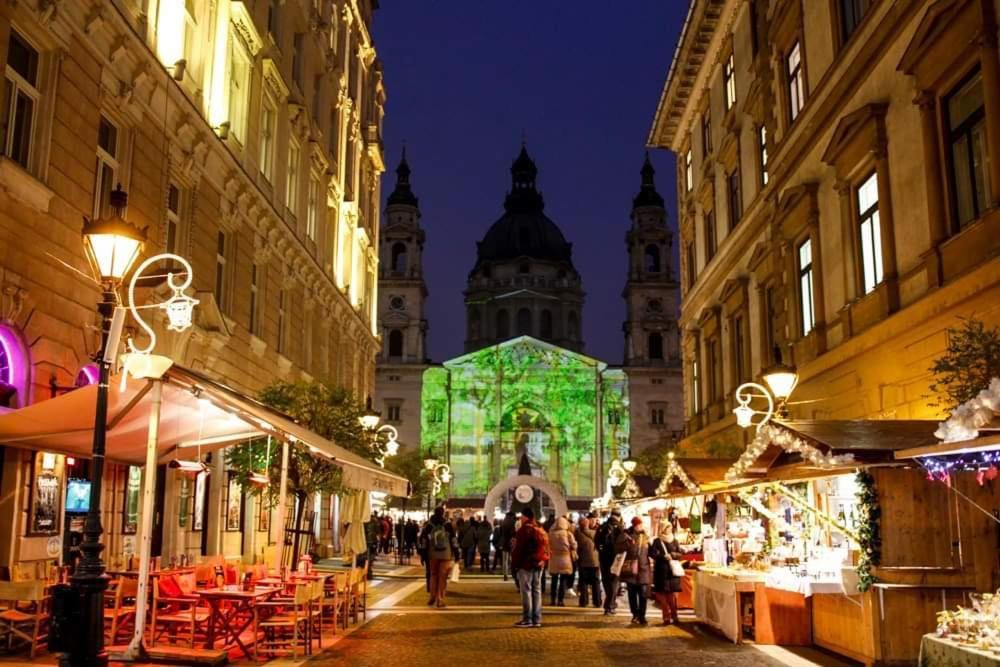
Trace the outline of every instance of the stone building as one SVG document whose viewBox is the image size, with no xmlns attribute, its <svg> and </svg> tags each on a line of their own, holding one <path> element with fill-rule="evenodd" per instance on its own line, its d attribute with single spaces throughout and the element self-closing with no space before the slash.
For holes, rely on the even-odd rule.
<svg viewBox="0 0 1000 667">
<path fill-rule="evenodd" d="M 104 214 L 110 192 L 119 184 L 130 195 L 126 219 L 148 231 L 144 254 L 172 251 L 191 260 L 198 306 L 193 327 L 182 335 L 164 335 L 159 353 L 248 394 L 276 379 L 321 379 L 365 396 L 372 392 L 378 341 L 375 319 L 382 117 L 385 93 L 371 34 L 374 0 L 305 1 L 79 0 L 72 2 L 10 2 L 0 7 L 0 46 L 11 104 L 4 111 L 0 190 L 0 395 L 6 408 L 24 407 L 93 380 L 91 361 L 99 347 L 97 287 L 79 274 L 89 274 L 80 237 L 82 219 Z M 226 476 L 222 456 L 215 456 L 206 484 L 203 529 L 195 531 L 173 475 L 167 475 L 154 547 L 165 556 L 217 553 L 231 557 L 259 553 L 265 541 L 255 502 L 243 501 L 243 532 L 222 531 L 219 512 Z M 43 535 L 26 529 L 35 465 L 42 454 L 9 442 L 4 449 L 0 497 L 0 566 L 54 557 L 69 534 L 70 517 L 61 511 L 57 526 Z M 129 535 L 133 470 L 110 464 L 103 507 L 108 554 L 121 553 Z M 53 463 L 62 483 L 87 474 L 87 461 L 67 462 L 60 456 Z M 156 289 L 144 289 L 139 300 L 158 300 Z"/>
<path fill-rule="evenodd" d="M 929 395 L 931 362 L 946 349 L 946 329 L 971 316 L 994 326 L 1000 321 L 1000 70 L 995 3 L 984 0 L 911 0 L 888 3 L 708 0 L 692 3 L 655 117 L 648 143 L 676 153 L 679 202 L 686 437 L 681 444 L 686 455 L 730 454 L 743 448 L 747 434 L 733 424 L 734 389 L 775 363 L 774 349 L 799 368 L 800 382 L 789 407 L 793 419 L 934 418 L 942 414 Z"/>
</svg>

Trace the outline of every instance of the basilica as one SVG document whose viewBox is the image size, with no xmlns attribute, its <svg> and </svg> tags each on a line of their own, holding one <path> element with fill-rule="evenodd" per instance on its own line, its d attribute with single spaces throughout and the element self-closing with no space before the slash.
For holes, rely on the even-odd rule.
<svg viewBox="0 0 1000 667">
<path fill-rule="evenodd" d="M 452 500 L 502 509 L 510 506 L 516 488 L 533 485 L 543 506 L 556 508 L 602 494 L 609 464 L 652 446 L 669 445 L 681 436 L 681 370 L 677 328 L 678 286 L 672 267 L 672 240 L 663 199 L 655 188 L 653 167 L 647 158 L 642 167 L 640 188 L 632 203 L 630 226 L 623 225 L 626 247 L 622 262 L 627 264 L 624 287 L 623 358 L 615 363 L 586 356 L 582 328 L 585 306 L 584 282 L 573 262 L 572 245 L 557 224 L 545 214 L 545 201 L 537 185 L 539 171 L 524 145 L 510 167 L 511 183 L 501 214 L 479 241 L 464 293 L 465 317 L 464 355 L 435 363 L 426 354 L 428 288 L 424 280 L 422 259 L 426 238 L 405 152 L 396 172 L 396 186 L 388 198 L 380 241 L 379 316 L 383 346 L 376 372 L 376 402 L 385 420 L 397 427 L 403 448 L 417 449 L 449 464 L 453 477 L 447 493 Z"/>
</svg>

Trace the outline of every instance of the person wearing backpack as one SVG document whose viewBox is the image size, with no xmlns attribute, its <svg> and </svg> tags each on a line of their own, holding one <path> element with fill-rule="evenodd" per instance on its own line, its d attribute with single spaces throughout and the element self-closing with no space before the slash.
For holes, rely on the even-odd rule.
<svg viewBox="0 0 1000 667">
<path fill-rule="evenodd" d="M 548 536 L 537 524 L 534 519 L 534 513 L 529 506 L 522 510 L 521 526 L 515 534 L 512 556 L 512 566 L 517 572 L 517 578 L 522 601 L 522 619 L 514 625 L 517 627 L 541 627 L 542 602 L 541 579 L 542 571 L 549 558 Z"/>
<path fill-rule="evenodd" d="M 430 597 L 427 605 L 439 608 L 446 608 L 445 599 L 448 580 L 452 568 L 453 560 L 458 549 L 458 545 L 455 531 L 451 524 L 446 521 L 444 507 L 438 506 L 425 526 L 421 537 L 427 544 L 430 574 Z"/>
</svg>

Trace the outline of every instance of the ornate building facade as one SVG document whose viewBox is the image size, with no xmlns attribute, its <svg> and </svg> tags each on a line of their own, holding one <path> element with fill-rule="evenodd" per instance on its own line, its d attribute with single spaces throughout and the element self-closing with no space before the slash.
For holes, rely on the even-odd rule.
<svg viewBox="0 0 1000 667">
<path fill-rule="evenodd" d="M 126 219 L 147 230 L 146 256 L 169 250 L 192 261 L 197 299 L 194 327 L 183 335 L 163 335 L 161 350 L 181 364 L 250 394 L 273 380 L 322 379 L 363 396 L 372 392 L 378 340 L 375 322 L 384 87 L 370 31 L 376 2 L 369 0 L 239 2 L 234 0 L 81 0 L 73 2 L 9 2 L 0 7 L 0 51 L 17 112 L 3 110 L 5 134 L 0 169 L 0 378 L 3 408 L 19 408 L 69 390 L 90 377 L 90 361 L 99 348 L 98 289 L 78 274 L 88 272 L 80 236 L 81 218 L 101 216 L 116 185 L 130 193 Z M 231 556 L 258 553 L 262 537 L 255 502 L 243 501 L 245 532 L 224 532 L 214 511 L 194 525 L 172 475 L 167 480 L 159 549 L 164 556 L 216 553 Z M 13 443 L 4 448 L 0 524 L 0 565 L 50 558 L 51 537 L 63 538 L 64 515 L 48 535 L 27 530 L 35 452 Z M 131 536 L 123 528 L 132 471 L 112 465 L 103 506 L 109 553 L 119 553 Z M 222 456 L 215 456 L 201 507 L 220 508 L 226 475 Z M 86 474 L 86 461 L 71 470 L 58 456 L 61 479 Z"/>
<path fill-rule="evenodd" d="M 887 3 L 710 0 L 692 5 L 656 114 L 648 143 L 675 152 L 678 165 L 686 438 L 681 444 L 686 453 L 730 454 L 743 449 L 746 433 L 733 424 L 733 392 L 740 383 L 756 378 L 775 361 L 774 350 L 798 368 L 800 380 L 790 408 L 793 419 L 940 418 L 929 389 L 931 364 L 947 347 L 946 329 L 971 316 L 993 326 L 1000 321 L 1000 67 L 995 3 L 985 0 L 912 0 Z"/>
</svg>

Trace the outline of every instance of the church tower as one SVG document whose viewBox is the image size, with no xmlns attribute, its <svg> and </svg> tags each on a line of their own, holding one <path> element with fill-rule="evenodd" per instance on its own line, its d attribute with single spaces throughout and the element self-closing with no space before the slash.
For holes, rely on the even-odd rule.
<svg viewBox="0 0 1000 667">
<path fill-rule="evenodd" d="M 383 347 L 380 359 L 390 363 L 422 363 L 426 355 L 425 349 L 427 326 L 424 310 L 424 303 L 428 294 L 423 275 L 422 258 L 425 234 L 419 223 L 420 217 L 419 203 L 411 188 L 409 167 L 404 149 L 401 161 L 396 170 L 397 178 L 395 189 L 388 197 L 384 225 L 380 236 L 379 289 L 378 315 L 383 339 Z"/>
<path fill-rule="evenodd" d="M 626 319 L 623 326 L 625 344 L 624 364 L 629 380 L 630 412 L 630 437 L 633 454 L 652 446 L 667 445 L 680 431 L 683 425 L 681 365 L 677 320 L 679 312 L 679 286 L 672 267 L 672 234 L 667 225 L 667 215 L 663 198 L 656 190 L 654 179 L 655 171 L 647 155 L 641 170 L 641 187 L 633 202 L 630 228 L 626 235 L 628 255 L 628 275 L 623 294 L 626 306 Z"/>
</svg>

